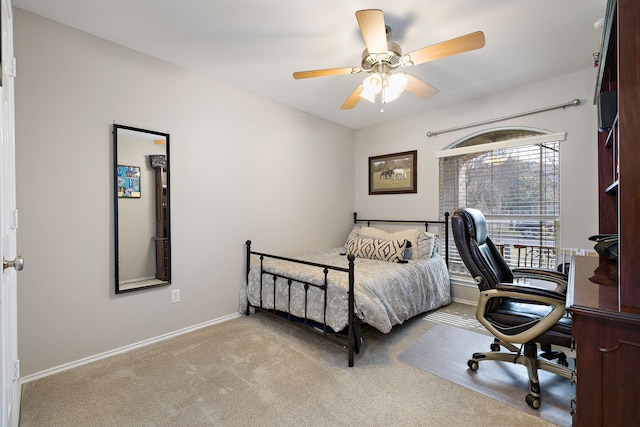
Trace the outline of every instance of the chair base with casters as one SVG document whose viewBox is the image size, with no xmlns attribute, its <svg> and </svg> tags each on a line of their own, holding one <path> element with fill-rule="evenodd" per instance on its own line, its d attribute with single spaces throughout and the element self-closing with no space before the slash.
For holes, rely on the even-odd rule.
<svg viewBox="0 0 640 427">
<path fill-rule="evenodd" d="M 456 245 L 461 258 L 477 284 L 480 292 L 476 312 L 476 319 L 495 337 L 489 352 L 476 352 L 466 365 L 473 371 L 478 370 L 480 361 L 491 360 L 522 365 L 527 368 L 529 380 L 529 392 L 525 397 L 526 404 L 537 410 L 541 404 L 541 388 L 537 370 L 544 370 L 575 381 L 575 372 L 570 368 L 564 351 L 552 350 L 552 346 L 568 349 L 572 347 L 571 320 L 565 311 L 567 279 L 566 274 L 554 270 L 534 268 L 511 269 L 487 234 L 487 229 L 484 215 L 476 209 L 460 208 L 452 215 L 452 229 Z M 533 286 L 539 280 L 555 284 L 555 289 Z M 514 279 L 531 279 L 531 285 L 514 283 Z"/>
<path fill-rule="evenodd" d="M 488 360 L 508 362 L 523 365 L 527 368 L 529 379 L 530 392 L 524 397 L 526 402 L 532 409 L 539 409 L 541 402 L 541 389 L 538 377 L 538 370 L 541 369 L 561 376 L 568 379 L 574 380 L 574 371 L 568 368 L 569 364 L 566 358 L 566 354 L 561 351 L 551 351 L 550 349 L 539 354 L 537 344 L 533 342 L 526 343 L 520 348 L 495 338 L 490 347 L 491 352 L 481 352 L 473 353 L 472 357 L 467 363 L 468 367 L 475 372 L 479 369 L 479 362 Z M 500 351 L 502 347 L 506 348 L 509 352 Z M 557 358 L 557 362 L 549 361 Z"/>
</svg>

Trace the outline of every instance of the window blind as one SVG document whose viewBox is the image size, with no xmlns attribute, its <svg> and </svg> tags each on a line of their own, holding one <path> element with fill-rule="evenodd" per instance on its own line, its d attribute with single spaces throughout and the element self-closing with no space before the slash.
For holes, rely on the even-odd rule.
<svg viewBox="0 0 640 427">
<path fill-rule="evenodd" d="M 489 237 L 502 250 L 506 260 L 512 266 L 539 266 L 547 268 L 555 268 L 556 245 L 559 222 L 560 181 L 559 168 L 559 141 L 521 145 L 514 144 L 486 150 L 491 144 L 464 148 L 476 148 L 472 152 L 449 156 L 440 156 L 440 205 L 442 210 L 452 212 L 459 207 L 472 207 L 481 210 L 486 217 Z M 450 272 L 467 273 L 454 246 L 450 252 Z"/>
</svg>

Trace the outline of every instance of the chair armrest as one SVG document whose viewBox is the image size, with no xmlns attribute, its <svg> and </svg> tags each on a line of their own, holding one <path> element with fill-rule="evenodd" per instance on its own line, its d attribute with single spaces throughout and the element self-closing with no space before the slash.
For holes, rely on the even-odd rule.
<svg viewBox="0 0 640 427">
<path fill-rule="evenodd" d="M 549 269 L 533 268 L 516 268 L 512 270 L 514 279 L 519 278 L 526 278 L 539 280 L 556 283 L 556 288 L 554 289 L 556 292 L 565 293 L 568 285 L 568 276 L 564 273 Z"/>
<path fill-rule="evenodd" d="M 513 344 L 523 344 L 532 340 L 546 331 L 559 321 L 565 314 L 565 295 L 555 291 L 538 287 L 522 286 L 510 284 L 498 284 L 495 288 L 480 292 L 476 313 L 477 320 L 493 335 L 500 340 Z M 552 309 L 546 316 L 536 320 L 524 321 L 520 327 L 505 328 L 499 325 L 494 325 L 485 317 L 490 301 L 497 298 L 509 298 L 521 301 L 547 305 Z"/>
<path fill-rule="evenodd" d="M 516 275 L 526 276 L 530 276 L 556 282 L 557 281 L 568 281 L 568 275 L 555 270 L 550 269 L 536 268 L 525 268 L 519 267 L 512 269 L 515 278 Z"/>
<path fill-rule="evenodd" d="M 537 300 L 539 302 L 545 302 L 544 299 L 549 299 L 548 304 L 554 304 L 557 302 L 565 303 L 566 299 L 566 295 L 557 291 L 553 290 L 536 287 L 515 285 L 511 284 L 499 284 L 495 287 L 498 293 L 495 297 L 504 296 L 508 296 L 499 294 L 505 291 L 509 293 L 508 297 L 513 297 L 514 294 L 521 294 L 523 299 L 530 299 L 527 297 L 534 296 L 543 298 L 543 301 Z"/>
</svg>

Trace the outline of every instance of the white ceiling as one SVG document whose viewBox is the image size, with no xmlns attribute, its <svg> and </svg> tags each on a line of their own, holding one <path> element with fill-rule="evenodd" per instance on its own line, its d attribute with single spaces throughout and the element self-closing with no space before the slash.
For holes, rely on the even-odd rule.
<svg viewBox="0 0 640 427">
<path fill-rule="evenodd" d="M 330 0 L 317 1 L 277 0 L 13 0 L 13 5 L 113 42 L 198 72 L 334 122 L 356 129 L 492 93 L 588 68 L 593 65 L 592 53 L 599 51 L 601 30 L 594 28 L 594 23 L 605 15 L 606 0 L 426 0 L 362 1 Z M 486 40 L 485 48 L 403 69 L 440 90 L 439 94 L 424 101 L 407 92 L 386 107 L 381 115 L 379 106 L 363 100 L 353 110 L 339 110 L 342 104 L 364 78 L 366 74 L 344 75 L 294 80 L 291 72 L 327 68 L 359 66 L 364 45 L 355 16 L 356 9 L 381 8 L 392 31 L 391 40 L 399 43 L 405 53 L 478 30 L 484 32 Z"/>
</svg>

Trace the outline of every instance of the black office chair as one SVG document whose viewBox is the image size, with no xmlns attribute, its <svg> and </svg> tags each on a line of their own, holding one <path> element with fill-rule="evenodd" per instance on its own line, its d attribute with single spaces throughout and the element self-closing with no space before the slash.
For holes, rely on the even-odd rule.
<svg viewBox="0 0 640 427">
<path fill-rule="evenodd" d="M 531 388 L 524 401 L 535 410 L 540 407 L 540 388 L 537 370 L 543 369 L 573 380 L 573 371 L 569 369 L 565 353 L 559 349 L 552 351 L 551 345 L 571 348 L 571 319 L 565 312 L 565 295 L 567 284 L 567 275 L 554 270 L 531 268 L 510 269 L 497 248 L 488 236 L 485 218 L 480 210 L 460 207 L 451 217 L 452 232 L 459 253 L 465 265 L 478 285 L 480 292 L 476 313 L 477 320 L 496 338 L 490 348 L 492 352 L 474 353 L 468 364 L 469 368 L 476 371 L 480 361 L 495 360 L 521 364 L 527 366 Z M 556 283 L 555 290 L 531 286 L 514 284 L 514 278 L 527 278 Z M 510 352 L 500 351 L 502 346 Z M 541 351 L 539 355 L 537 344 L 540 344 Z"/>
</svg>

